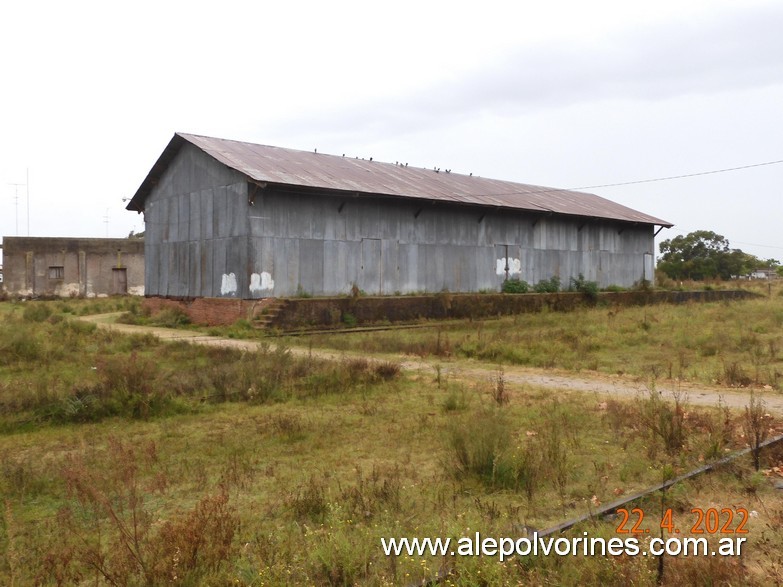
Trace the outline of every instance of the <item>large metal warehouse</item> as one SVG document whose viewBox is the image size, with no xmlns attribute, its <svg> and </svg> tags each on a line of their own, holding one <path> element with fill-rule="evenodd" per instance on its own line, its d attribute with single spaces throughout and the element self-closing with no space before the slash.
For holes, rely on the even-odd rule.
<svg viewBox="0 0 783 587">
<path fill-rule="evenodd" d="M 187 134 L 175 134 L 126 208 L 145 214 L 145 295 L 180 298 L 227 297 L 247 299 L 298 294 L 329 295 L 350 293 L 354 285 L 368 294 L 384 294 L 449 291 L 453 292 L 498 291 L 506 278 L 517 278 L 533 283 L 558 275 L 564 284 L 580 273 L 602 285 L 630 286 L 653 277 L 654 232 L 672 224 L 589 193 L 541 187 L 391 163 L 280 148 Z"/>
</svg>

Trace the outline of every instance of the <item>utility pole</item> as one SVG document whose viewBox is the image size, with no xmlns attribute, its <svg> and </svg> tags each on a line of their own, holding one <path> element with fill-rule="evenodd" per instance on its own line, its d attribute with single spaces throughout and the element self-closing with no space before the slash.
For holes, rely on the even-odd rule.
<svg viewBox="0 0 783 587">
<path fill-rule="evenodd" d="M 19 220 L 18 216 L 19 200 L 18 188 L 21 186 L 27 184 L 15 183 L 9 183 L 8 185 L 14 186 L 15 190 L 14 196 L 15 206 L 15 235 L 19 237 Z M 29 230 L 28 235 L 29 237 Z"/>
<path fill-rule="evenodd" d="M 26 168 L 26 182 L 27 210 L 27 236 L 30 237 L 30 208 L 29 185 L 29 168 Z"/>
</svg>

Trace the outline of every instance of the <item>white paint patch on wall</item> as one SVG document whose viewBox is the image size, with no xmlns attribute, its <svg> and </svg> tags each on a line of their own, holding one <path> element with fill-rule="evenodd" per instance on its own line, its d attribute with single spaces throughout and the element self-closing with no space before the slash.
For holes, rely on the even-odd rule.
<svg viewBox="0 0 783 587">
<path fill-rule="evenodd" d="M 266 272 L 261 272 L 260 274 L 256 273 L 251 274 L 250 285 L 249 287 L 251 294 L 256 294 L 265 291 L 271 291 L 274 287 L 274 281 L 270 273 Z"/>
<path fill-rule="evenodd" d="M 55 288 L 55 295 L 62 297 L 74 297 L 79 295 L 80 291 L 80 287 L 79 283 L 63 283 L 56 287 Z"/>
<path fill-rule="evenodd" d="M 506 273 L 506 265 L 508 261 L 508 272 L 510 276 L 521 274 L 521 260 L 517 258 L 498 258 L 496 264 L 496 274 L 503 277 Z"/>
<path fill-rule="evenodd" d="M 220 289 L 221 295 L 232 295 L 236 294 L 238 288 L 237 283 L 236 275 L 234 273 L 222 274 L 221 288 Z"/>
</svg>

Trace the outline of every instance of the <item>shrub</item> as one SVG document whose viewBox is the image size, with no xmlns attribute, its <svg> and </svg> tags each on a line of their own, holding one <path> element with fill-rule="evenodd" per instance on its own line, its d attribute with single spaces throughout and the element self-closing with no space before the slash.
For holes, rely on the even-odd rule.
<svg viewBox="0 0 783 587">
<path fill-rule="evenodd" d="M 604 288 L 604 291 L 611 292 L 620 292 L 627 291 L 627 288 L 615 284 L 611 284 Z"/>
<path fill-rule="evenodd" d="M 77 389 L 71 397 L 64 400 L 67 404 L 63 415 L 65 419 L 79 421 L 97 419 L 107 416 L 116 415 L 145 419 L 158 414 L 170 403 L 168 395 L 155 384 L 159 369 L 155 362 L 134 352 L 128 357 L 111 357 L 98 365 L 99 384 L 91 388 Z"/>
<path fill-rule="evenodd" d="M 9 333 L 1 333 L 5 335 L 0 338 L 0 365 L 6 365 L 11 364 L 17 361 L 22 362 L 34 362 L 39 361 L 44 358 L 44 354 L 43 347 L 36 332 L 32 328 L 19 326 Z"/>
<path fill-rule="evenodd" d="M 666 453 L 671 456 L 677 454 L 684 445 L 686 438 L 686 432 L 684 424 L 687 405 L 687 396 L 679 390 L 673 392 L 674 403 L 665 402 L 653 384 L 649 391 L 648 397 L 640 402 L 640 420 L 650 433 L 652 438 L 649 448 L 649 456 L 653 458 L 655 451 L 654 442 L 656 438 L 661 440 Z"/>
<path fill-rule="evenodd" d="M 724 363 L 723 372 L 719 377 L 719 381 L 730 387 L 746 387 L 752 383 L 752 379 L 747 374 L 742 366 L 736 362 L 731 363 Z"/>
<path fill-rule="evenodd" d="M 742 427 L 750 445 L 754 468 L 758 472 L 760 468 L 760 461 L 761 445 L 767 438 L 770 427 L 771 419 L 770 415 L 766 413 L 766 405 L 763 399 L 756 396 L 751 389 L 750 400 L 745 409 Z"/>
<path fill-rule="evenodd" d="M 444 412 L 461 411 L 465 410 L 468 406 L 468 397 L 465 392 L 464 388 L 451 388 L 443 402 L 442 407 Z"/>
<path fill-rule="evenodd" d="M 589 281 L 585 279 L 583 274 L 579 273 L 578 278 L 571 277 L 570 282 L 570 289 L 583 294 L 588 298 L 593 300 L 597 298 L 599 290 L 598 283 L 594 281 Z"/>
<path fill-rule="evenodd" d="M 344 312 L 342 318 L 343 323 L 348 327 L 355 327 L 358 323 L 357 319 L 353 314 L 348 312 Z"/>
<path fill-rule="evenodd" d="M 398 466 L 383 468 L 374 465 L 369 475 L 365 476 L 360 467 L 356 467 L 356 480 L 355 485 L 343 488 L 338 501 L 353 520 L 365 520 L 385 511 L 397 512 L 401 509 L 402 479 L 401 471 Z"/>
<path fill-rule="evenodd" d="M 190 319 L 186 312 L 179 308 L 165 308 L 155 315 L 152 320 L 153 323 L 164 327 L 175 328 L 186 325 L 190 323 Z"/>
<path fill-rule="evenodd" d="M 44 303 L 29 302 L 26 306 L 23 315 L 23 319 L 28 322 L 43 322 L 51 316 L 52 311 L 49 305 Z"/>
<path fill-rule="evenodd" d="M 530 287 L 528 283 L 518 278 L 513 278 L 505 280 L 503 284 L 501 290 L 503 293 L 516 294 L 521 294 L 528 293 Z"/>
<path fill-rule="evenodd" d="M 194 580 L 207 573 L 216 571 L 219 567 L 233 558 L 234 552 L 233 541 L 235 533 L 239 530 L 239 520 L 233 507 L 229 505 L 229 496 L 224 487 L 216 495 L 204 495 L 191 511 L 182 513 L 173 519 L 165 522 L 154 540 L 158 546 L 154 562 L 157 580 L 169 580 L 173 574 L 179 572 L 186 578 Z M 169 561 L 176 561 L 174 568 Z"/>
<path fill-rule="evenodd" d="M 510 398 L 505 383 L 505 373 L 501 365 L 496 372 L 493 378 L 492 395 L 493 399 L 498 406 L 503 406 L 510 402 Z"/>
<path fill-rule="evenodd" d="M 531 501 L 536 488 L 539 468 L 538 452 L 531 443 L 513 450 L 509 449 L 515 445 L 511 422 L 498 409 L 483 412 L 477 416 L 462 418 L 452 425 L 448 442 L 453 453 L 452 472 L 456 478 L 473 477 L 490 487 L 520 490 L 524 490 Z"/>
<path fill-rule="evenodd" d="M 307 298 L 313 298 L 312 294 L 304 289 L 301 284 L 298 284 L 297 287 L 296 294 L 295 292 L 295 297 L 306 299 Z"/>
<path fill-rule="evenodd" d="M 400 375 L 401 368 L 399 363 L 388 361 L 378 363 L 374 364 L 373 369 L 374 373 L 380 380 L 387 381 L 395 379 Z"/>
<path fill-rule="evenodd" d="M 108 461 L 104 467 L 95 467 L 80 457 L 70 457 L 60 474 L 66 486 L 70 504 L 57 514 L 57 524 L 61 527 L 60 537 L 45 554 L 39 578 L 52 580 L 59 584 L 81 584 L 85 576 L 93 575 L 112 585 L 204 584 L 203 579 L 214 573 L 235 556 L 234 537 L 239 528 L 239 520 L 224 487 L 216 493 L 202 496 L 191 510 L 178 512 L 167 519 L 161 519 L 159 509 L 149 506 L 149 492 L 165 493 L 167 478 L 159 463 L 155 443 L 139 447 L 110 438 L 110 449 L 102 457 Z"/>
<path fill-rule="evenodd" d="M 554 276 L 547 280 L 542 280 L 537 283 L 534 287 L 534 291 L 537 293 L 557 293 L 560 289 L 561 284 L 559 276 Z"/>
<path fill-rule="evenodd" d="M 117 317 L 116 322 L 123 324 L 129 324 L 133 325 L 142 324 L 142 320 L 141 320 L 139 315 L 131 312 L 126 312 Z"/>
<path fill-rule="evenodd" d="M 307 483 L 300 485 L 294 493 L 290 494 L 286 500 L 286 504 L 295 519 L 300 520 L 308 520 L 323 523 L 329 511 L 329 502 L 327 496 L 325 483 L 314 475 L 311 475 Z"/>
</svg>

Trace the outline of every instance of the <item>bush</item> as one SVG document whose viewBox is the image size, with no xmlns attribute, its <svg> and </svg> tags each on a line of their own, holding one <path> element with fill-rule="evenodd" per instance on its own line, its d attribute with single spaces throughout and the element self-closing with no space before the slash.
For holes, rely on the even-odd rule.
<svg viewBox="0 0 783 587">
<path fill-rule="evenodd" d="M 376 377 L 381 380 L 386 381 L 395 379 L 400 375 L 401 367 L 399 363 L 388 361 L 383 361 L 385 362 L 376 363 L 373 368 Z"/>
<path fill-rule="evenodd" d="M 359 321 L 357 319 L 352 313 L 344 312 L 342 318 L 343 323 L 348 327 L 355 327 Z"/>
<path fill-rule="evenodd" d="M 110 449 L 102 456 L 111 463 L 98 469 L 80 457 L 72 457 L 67 460 L 61 474 L 70 503 L 58 512 L 56 520 L 62 531 L 60 539 L 50 544 L 36 584 L 82 584 L 85 576 L 101 577 L 110 585 L 218 584 L 207 580 L 236 556 L 234 538 L 240 528 L 235 509 L 230 503 L 227 488 L 222 485 L 217 493 L 202 495 L 191 509 L 177 512 L 162 519 L 160 509 L 151 503 L 150 494 L 156 491 L 164 492 L 168 479 L 158 459 L 156 445 L 151 442 L 142 448 L 110 438 Z"/>
<path fill-rule="evenodd" d="M 43 322 L 51 316 L 52 310 L 48 304 L 42 303 L 29 302 L 25 308 L 23 315 L 23 319 L 28 322 Z"/>
<path fill-rule="evenodd" d="M 190 323 L 190 319 L 186 312 L 178 308 L 165 308 L 154 316 L 151 323 L 165 327 L 174 328 L 186 325 Z"/>
<path fill-rule="evenodd" d="M 503 293 L 516 294 L 521 294 L 528 293 L 529 289 L 529 284 L 525 281 L 521 280 L 517 278 L 506 279 L 503 284 L 501 290 Z"/>
<path fill-rule="evenodd" d="M 578 278 L 570 278 L 570 284 L 571 284 L 569 289 L 583 294 L 588 298 L 593 300 L 597 298 L 599 290 L 598 283 L 594 281 L 589 281 L 585 279 L 583 274 L 579 273 Z"/>
<path fill-rule="evenodd" d="M 539 462 L 536 449 L 530 444 L 514 449 L 514 430 L 510 420 L 497 410 L 491 410 L 471 417 L 461 418 L 452 424 L 449 437 L 449 443 L 453 456 L 451 473 L 457 478 L 473 477 L 489 487 L 504 489 L 524 490 L 531 500 L 538 482 Z"/>
<path fill-rule="evenodd" d="M 559 276 L 554 276 L 547 280 L 542 280 L 537 283 L 534 287 L 534 291 L 537 293 L 557 293 L 560 289 L 561 284 Z"/>
<path fill-rule="evenodd" d="M 673 403 L 665 401 L 652 384 L 647 398 L 640 400 L 640 417 L 641 423 L 650 433 L 651 441 L 648 447 L 648 456 L 654 459 L 656 450 L 655 441 L 660 440 L 666 453 L 671 456 L 676 455 L 686 443 L 685 414 L 687 407 L 687 396 L 679 390 L 673 392 Z"/>
<path fill-rule="evenodd" d="M 18 327 L 14 330 L 6 334 L 0 340 L 0 365 L 8 365 L 18 361 L 21 362 L 33 362 L 40 361 L 43 357 L 43 347 L 36 332 L 28 327 Z"/>
</svg>

